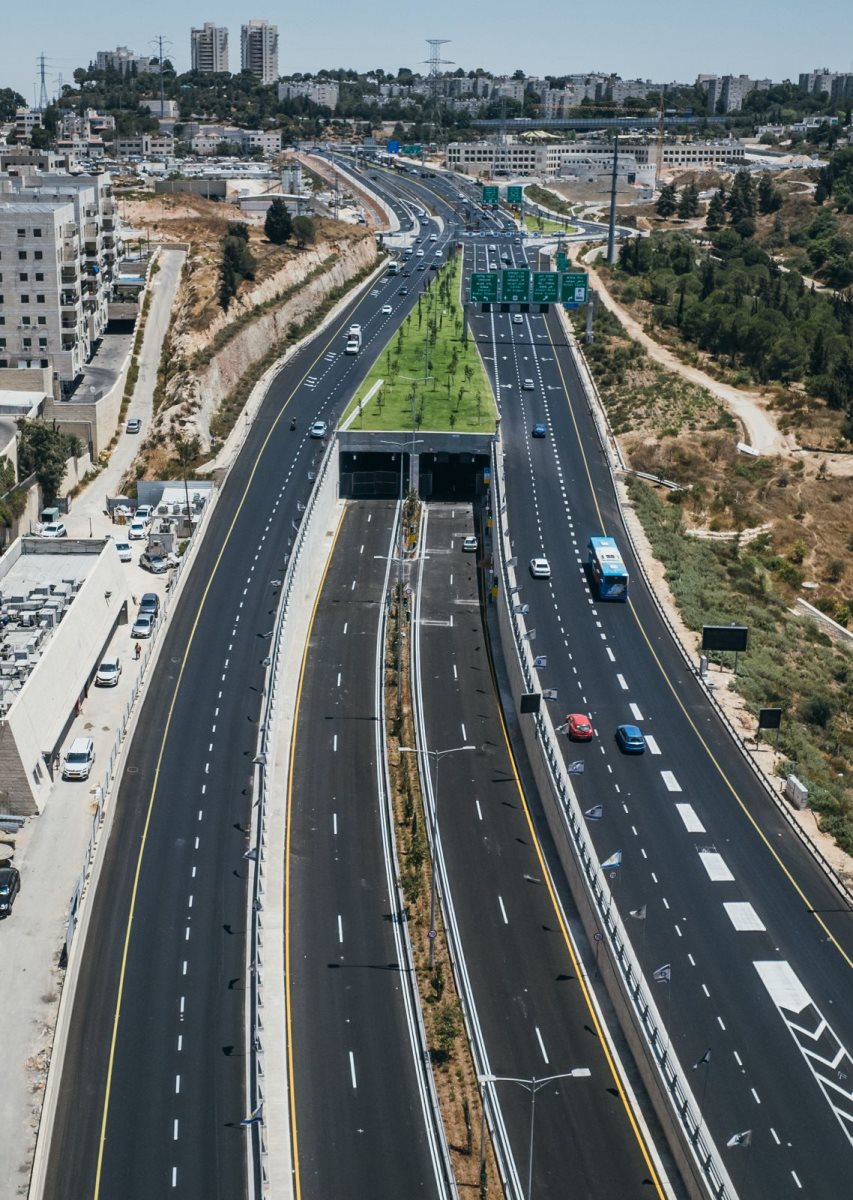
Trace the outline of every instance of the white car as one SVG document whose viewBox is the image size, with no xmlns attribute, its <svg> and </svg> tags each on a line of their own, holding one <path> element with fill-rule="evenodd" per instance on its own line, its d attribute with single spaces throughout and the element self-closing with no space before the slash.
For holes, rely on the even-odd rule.
<svg viewBox="0 0 853 1200">
<path fill-rule="evenodd" d="M 523 317 L 521 313 L 517 313 L 513 315 L 512 320 L 513 324 L 519 324 L 517 325 L 523 324 Z"/>
<path fill-rule="evenodd" d="M 478 537 L 471 535 L 464 537 L 462 547 L 463 552 L 476 552 L 478 549 Z"/>
<path fill-rule="evenodd" d="M 121 673 L 121 665 L 120 660 L 117 656 L 114 656 L 103 659 L 97 670 L 95 678 L 95 685 L 103 687 L 112 687 L 118 684 Z"/>
<path fill-rule="evenodd" d="M 387 304 L 382 307 L 381 311 L 382 315 L 391 315 L 393 311 L 392 306 L 393 305 Z"/>
<path fill-rule="evenodd" d="M 43 526 L 41 530 L 41 536 L 44 538 L 54 539 L 67 537 L 67 530 L 63 523 L 59 522 L 52 522 Z"/>
<path fill-rule="evenodd" d="M 128 532 L 128 540 L 141 540 L 145 538 L 147 534 L 148 526 L 147 521 L 135 519 L 131 522 Z"/>
<path fill-rule="evenodd" d="M 115 542 L 115 547 L 121 562 L 128 562 L 132 561 L 132 552 L 128 541 L 123 539 L 117 539 Z"/>
<path fill-rule="evenodd" d="M 439 259 L 443 258 L 443 252 L 440 250 L 436 250 L 435 255 L 435 259 Z"/>
<path fill-rule="evenodd" d="M 419 248 L 416 252 L 416 256 L 419 257 L 424 257 L 424 252 L 423 248 Z"/>
<path fill-rule="evenodd" d="M 134 515 L 135 519 L 140 520 L 150 521 L 153 513 L 153 508 L 149 505 L 142 505 L 137 508 Z"/>
<path fill-rule="evenodd" d="M 435 233 L 431 233 L 430 236 L 429 240 L 432 242 L 436 242 L 438 239 L 438 235 Z"/>
<path fill-rule="evenodd" d="M 532 378 L 527 378 L 523 380 L 522 386 L 522 390 L 534 390 L 534 382 Z"/>
<path fill-rule="evenodd" d="M 309 432 L 309 436 L 314 439 L 322 439 L 326 437 L 328 427 L 326 422 L 322 420 L 316 420 L 311 426 Z"/>
<path fill-rule="evenodd" d="M 547 579 L 551 577 L 551 570 L 549 562 L 545 557 L 537 557 L 530 560 L 530 572 L 533 578 L 538 578 Z"/>
</svg>

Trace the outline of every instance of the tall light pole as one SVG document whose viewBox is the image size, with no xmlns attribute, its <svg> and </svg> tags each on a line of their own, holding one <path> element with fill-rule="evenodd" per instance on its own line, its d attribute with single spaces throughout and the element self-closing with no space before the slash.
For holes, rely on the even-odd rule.
<svg viewBox="0 0 853 1200">
<path fill-rule="evenodd" d="M 432 846 L 431 869 L 431 896 L 429 926 L 429 969 L 433 970 L 436 935 L 435 919 L 436 897 L 437 822 L 439 791 L 439 765 L 447 755 L 462 751 L 472 751 L 477 748 L 473 745 L 468 744 L 440 750 L 400 747 L 400 753 L 410 753 L 427 756 L 435 762 L 435 784 L 431 820 L 431 840 Z"/>
<path fill-rule="evenodd" d="M 566 1078 L 585 1078 L 591 1075 L 590 1069 L 585 1067 L 539 1079 L 535 1077 L 528 1079 L 490 1075 L 477 1076 L 479 1081 L 484 1087 L 487 1083 L 508 1082 L 517 1084 L 529 1091 L 531 1098 L 528 1163 L 528 1176 L 526 1200 L 532 1200 L 532 1189 L 536 1092 L 548 1084 Z M 482 1098 L 483 1107 L 483 1125 L 481 1129 L 481 1175 L 484 1151 L 485 1091 Z"/>
</svg>

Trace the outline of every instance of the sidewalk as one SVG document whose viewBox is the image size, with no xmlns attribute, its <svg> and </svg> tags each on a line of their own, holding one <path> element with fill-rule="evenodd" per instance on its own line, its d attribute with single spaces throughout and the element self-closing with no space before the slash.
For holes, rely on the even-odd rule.
<svg viewBox="0 0 853 1200">
<path fill-rule="evenodd" d="M 26 1193 L 65 972 L 58 965 L 71 899 L 83 868 L 86 848 L 93 831 L 99 788 L 103 783 L 120 730 L 128 715 L 131 698 L 153 643 L 146 642 L 140 663 L 135 662 L 128 625 L 118 626 L 108 649 L 121 658 L 122 675 L 116 688 L 92 688 L 67 738 L 90 735 L 95 743 L 96 762 L 88 782 L 64 782 L 57 778 L 44 813 L 27 821 L 16 837 L 15 864 L 21 872 L 22 886 L 11 916 L 0 925 L 3 949 L 5 1072 L 0 1104 L 0 1181 L 0 1200 Z M 141 435 L 121 434 L 109 464 L 75 501 L 65 521 L 70 537 L 99 537 L 118 532 L 105 512 L 107 495 L 115 495 L 120 480 L 131 464 L 152 415 L 154 387 L 162 342 L 169 321 L 184 253 L 168 250 L 161 253 L 161 269 L 152 280 L 152 298 L 140 360 L 140 372 L 130 413 L 143 421 Z M 155 591 L 163 599 L 167 576 L 150 576 L 134 562 L 126 564 L 131 594 L 138 599 L 144 591 Z"/>
</svg>

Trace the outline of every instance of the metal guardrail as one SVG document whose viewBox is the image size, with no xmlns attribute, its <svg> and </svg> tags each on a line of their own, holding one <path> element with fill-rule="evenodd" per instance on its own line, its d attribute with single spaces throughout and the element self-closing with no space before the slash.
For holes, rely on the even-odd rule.
<svg viewBox="0 0 853 1200">
<path fill-rule="evenodd" d="M 564 831 L 593 909 L 636 1031 L 644 1038 L 648 1062 L 652 1065 L 675 1127 L 681 1131 L 682 1150 L 692 1160 L 696 1177 L 701 1180 L 708 1195 L 718 1200 L 734 1200 L 736 1193 L 724 1165 L 716 1149 L 682 1067 L 672 1049 L 667 1032 L 613 900 L 612 893 L 593 846 L 558 743 L 554 726 L 546 710 L 534 716 L 536 739 L 552 788 L 557 797 Z M 513 635 L 515 655 L 527 690 L 541 692 L 524 615 L 513 611 L 510 601 L 515 585 L 515 570 L 507 562 L 512 552 L 504 502 L 503 459 L 498 447 L 493 458 L 496 567 L 501 579 L 501 597 Z"/>
</svg>

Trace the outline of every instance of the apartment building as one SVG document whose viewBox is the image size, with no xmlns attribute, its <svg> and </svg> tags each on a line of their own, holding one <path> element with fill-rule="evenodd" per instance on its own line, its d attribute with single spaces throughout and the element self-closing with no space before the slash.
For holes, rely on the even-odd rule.
<svg viewBox="0 0 853 1200">
<path fill-rule="evenodd" d="M 721 77 L 715 76 L 703 76 L 699 78 L 708 91 L 707 111 L 712 114 L 720 111 L 724 113 L 740 111 L 744 100 L 751 92 L 758 90 L 768 91 L 773 85 L 770 79 L 755 80 L 746 75 L 725 75 Z"/>
<path fill-rule="evenodd" d="M 265 20 L 251 20 L 241 27 L 241 69 L 249 71 L 264 84 L 274 83 L 278 77 L 278 27 Z"/>
<path fill-rule="evenodd" d="M 136 136 L 116 139 L 114 152 L 116 157 L 120 159 L 143 158 L 165 158 L 174 156 L 174 136 L 167 134 L 144 134 Z"/>
<path fill-rule="evenodd" d="M 59 391 L 70 392 L 108 321 L 107 303 L 120 252 L 116 206 L 109 176 L 76 176 L 23 171 L 18 175 L 0 175 L 0 368 L 50 368 Z"/>
<path fill-rule="evenodd" d="M 43 123 L 40 110 L 25 107 L 16 108 L 15 119 L 15 134 L 18 141 L 30 141 L 33 129 Z"/>
<path fill-rule="evenodd" d="M 818 96 L 823 93 L 831 95 L 833 83 L 839 77 L 837 73 L 831 72 L 825 66 L 823 69 L 817 68 L 810 72 L 799 74 L 798 81 L 799 88 L 813 95 Z"/>
<path fill-rule="evenodd" d="M 294 81 L 288 80 L 278 84 L 278 99 L 283 100 L 304 97 L 312 103 L 334 111 L 339 101 L 340 87 L 339 83 L 335 81 L 319 80 L 310 80 Z"/>
<path fill-rule="evenodd" d="M 228 29 L 206 21 L 201 28 L 191 28 L 191 69 L 202 74 L 225 73 L 229 72 L 228 39 Z"/>
<path fill-rule="evenodd" d="M 129 73 L 134 67 L 141 71 L 148 68 L 149 59 L 141 57 L 132 52 L 126 47 L 118 47 L 113 51 L 97 51 L 96 56 L 96 66 L 98 70 L 103 71 L 110 69 L 123 73 Z"/>
</svg>

